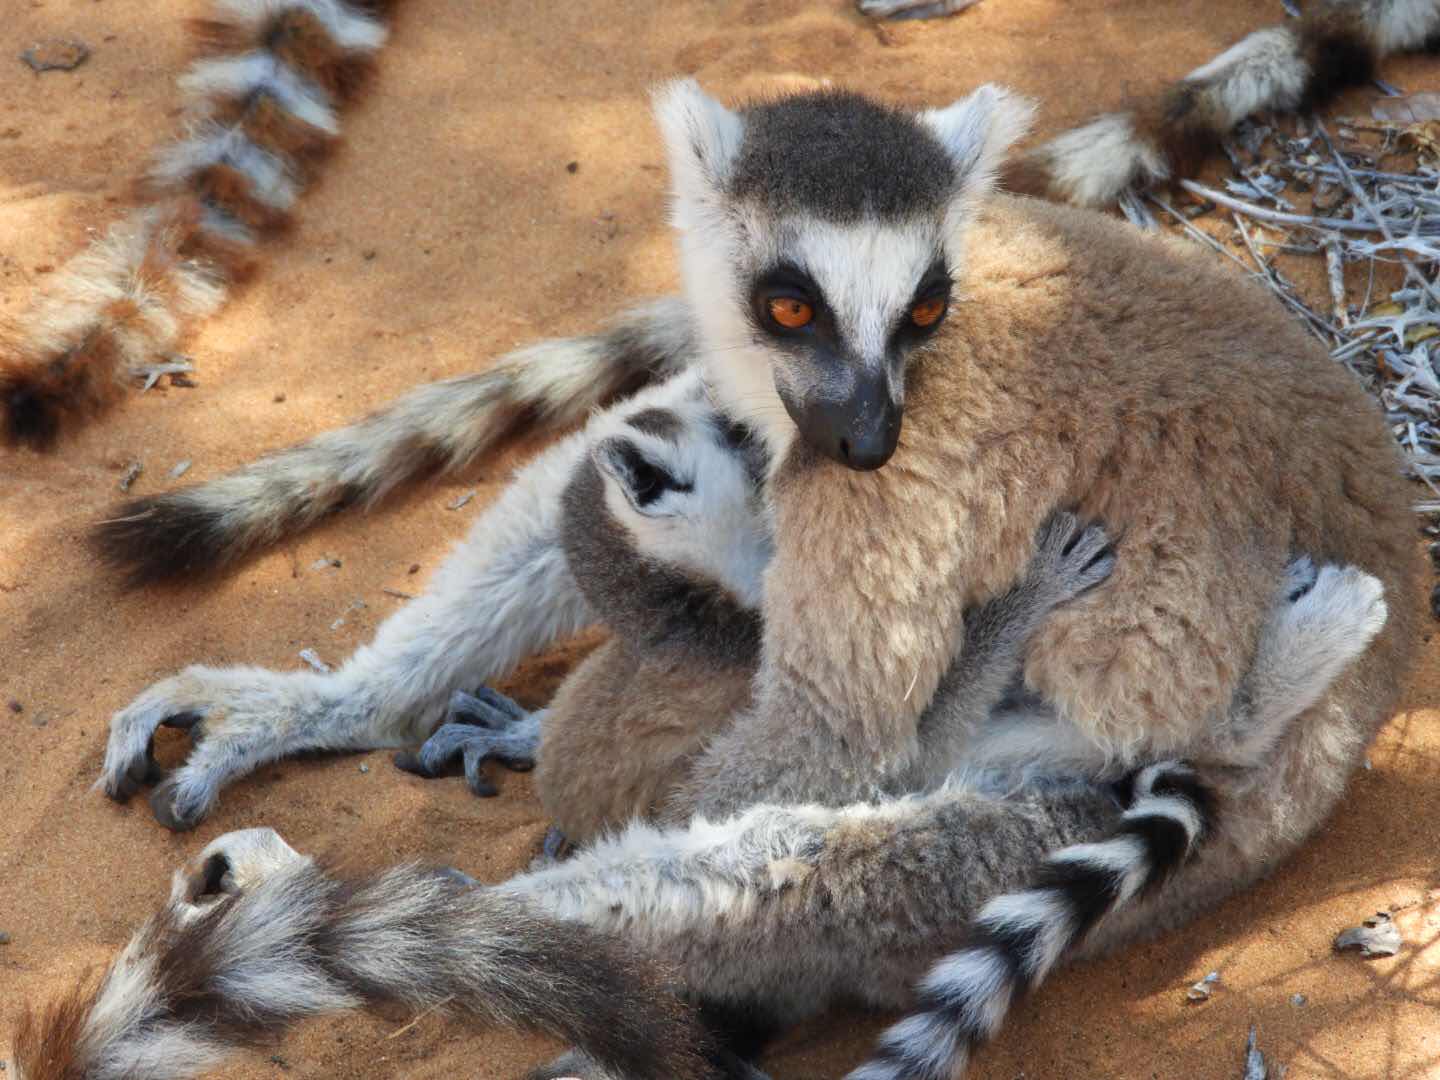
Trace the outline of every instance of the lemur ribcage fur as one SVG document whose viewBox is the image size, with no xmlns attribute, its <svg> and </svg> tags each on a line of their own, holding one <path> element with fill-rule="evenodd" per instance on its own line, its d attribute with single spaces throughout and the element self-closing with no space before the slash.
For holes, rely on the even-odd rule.
<svg viewBox="0 0 1440 1080">
<path fill-rule="evenodd" d="M 215 0 L 207 16 L 192 21 L 199 56 L 178 82 L 185 109 L 184 132 L 160 149 L 142 181 L 143 202 L 56 273 L 0 348 L 0 442 L 42 449 L 112 403 L 136 375 L 162 371 L 194 324 L 217 310 L 255 263 L 258 243 L 286 223 L 296 202 L 339 137 L 339 110 L 359 91 L 387 34 L 384 18 L 392 0 Z"/>
<path fill-rule="evenodd" d="M 221 0 L 213 16 L 199 23 L 205 58 L 180 82 L 200 129 L 162 151 L 147 181 L 156 196 L 62 270 L 0 359 L 0 433 L 6 443 L 42 448 L 115 400 L 127 379 L 164 361 L 195 322 L 214 311 L 254 260 L 256 241 L 283 220 L 338 131 L 334 109 L 353 94 L 357 74 L 384 40 L 377 14 L 387 0 Z M 1340 88 L 1365 82 L 1385 55 L 1431 45 L 1440 31 L 1440 4 L 1433 0 L 1310 0 L 1301 18 L 1256 31 L 1151 99 L 1089 121 L 1016 158 L 1006 169 L 1006 186 L 1083 206 L 1109 207 L 1126 191 L 1186 175 L 1238 122 L 1260 111 L 1317 107 Z M 173 539 L 189 541 L 164 572 L 178 576 L 222 546 L 228 560 L 314 522 L 316 515 L 353 501 L 369 504 L 393 487 L 394 466 L 403 459 L 407 472 L 463 467 L 509 426 L 487 420 L 466 438 L 426 431 L 419 448 L 392 443 L 382 476 L 372 455 L 349 468 L 344 483 L 300 510 L 286 494 L 306 464 L 343 449 L 334 439 L 234 479 L 193 510 L 209 515 L 202 536 L 192 513 L 175 522 Z M 510 416 L 559 427 L 578 419 L 568 398 L 553 415 L 544 409 L 562 396 L 502 363 L 486 378 L 459 379 L 410 396 L 397 411 L 369 418 L 370 434 L 396 439 L 407 409 L 420 418 L 439 400 L 451 421 L 498 403 L 510 406 Z M 263 495 L 295 513 L 261 521 L 226 513 L 222 504 L 269 480 Z M 641 318 L 626 322 L 639 349 L 655 331 L 663 345 L 673 320 Z M 881 16 L 917 7 L 906 0 L 861 0 L 861 10 Z M 927 14 L 946 14 L 970 5 L 967 0 L 922 3 Z M 588 395 L 598 403 L 628 383 L 604 380 Z M 665 372 L 663 352 L 647 372 L 637 356 L 634 369 L 651 375 Z"/>
</svg>

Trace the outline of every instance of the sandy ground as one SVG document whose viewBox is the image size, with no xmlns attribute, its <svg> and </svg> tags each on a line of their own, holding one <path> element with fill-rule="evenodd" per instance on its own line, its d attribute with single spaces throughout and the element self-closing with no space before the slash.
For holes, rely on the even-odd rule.
<svg viewBox="0 0 1440 1080">
<path fill-rule="evenodd" d="M 221 831 L 267 823 L 304 849 L 445 860 L 492 881 L 526 865 L 545 827 L 526 776 L 507 776 L 499 799 L 474 800 L 459 781 L 426 783 L 394 771 L 386 754 L 280 764 L 235 787 L 197 833 L 176 838 L 154 824 L 143 802 L 119 808 L 89 789 L 100 763 L 107 716 L 152 681 L 192 661 L 296 666 L 302 647 L 338 662 L 402 602 L 381 589 L 416 591 L 524 450 L 486 462 L 469 484 L 421 490 L 369 518 L 348 517 L 251 563 L 218 586 L 126 595 L 102 573 L 82 543 L 85 527 L 105 513 L 126 462 L 144 461 L 136 493 L 163 490 L 181 460 L 195 481 L 360 414 L 417 382 L 470 370 L 532 338 L 588 329 L 627 298 L 671 289 L 675 271 L 663 220 L 662 156 L 646 114 L 645 87 L 672 72 L 694 73 L 721 94 L 746 93 L 779 79 L 829 77 L 913 104 L 945 102 L 986 78 L 1010 83 L 1042 100 L 1042 131 L 1052 131 L 1204 60 L 1281 8 L 1238 0 L 992 0 L 948 22 L 872 27 L 845 0 L 629 1 L 602 4 L 407 0 L 373 95 L 348 117 L 349 142 L 258 282 L 193 342 L 199 386 L 140 395 L 51 457 L 6 456 L 0 469 L 0 933 L 0 1059 L 18 1008 L 104 962 L 162 896 L 171 868 Z M 1440 897 L 1435 822 L 1440 803 L 1440 671 L 1435 644 L 1335 820 L 1282 873 L 1179 935 L 1061 976 L 1026 1007 L 974 1071 L 980 1077 L 1239 1077 L 1247 1027 L 1297 1078 L 1440 1077 Z M 7 0 L 0 24 L 0 314 L 16 312 L 35 283 L 115 216 L 129 181 L 175 116 L 174 78 L 185 58 L 180 16 L 199 12 L 201 0 Z M 552 1049 L 508 1034 L 474 1033 L 429 1017 L 355 1015 L 309 1024 L 227 1077 L 513 1076 Z M 880 1021 L 846 1016 L 794 1034 L 766 1062 L 778 1080 L 834 1076 L 860 1059 Z M 1330 954 L 1332 935 L 1377 908 L 1396 910 L 1408 944 L 1398 957 L 1370 963 Z M 79 36 L 95 53 L 76 73 L 35 76 L 14 58 L 33 38 Z M 573 657 L 563 654 L 530 665 L 509 687 L 527 703 L 543 702 Z M 1440 69 L 1417 59 L 1388 66 L 1386 76 L 1408 90 L 1440 89 Z M 1214 969 L 1222 985 L 1208 1005 L 1186 1006 L 1184 987 Z M 478 497 L 460 512 L 446 506 L 471 488 Z M 178 738 L 161 747 L 172 761 L 184 750 Z"/>
</svg>

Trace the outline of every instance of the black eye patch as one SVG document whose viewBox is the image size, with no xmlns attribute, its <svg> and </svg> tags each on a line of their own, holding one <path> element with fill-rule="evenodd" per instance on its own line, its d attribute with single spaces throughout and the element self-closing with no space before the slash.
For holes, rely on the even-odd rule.
<svg viewBox="0 0 1440 1080">
<path fill-rule="evenodd" d="M 820 287 L 808 273 L 791 263 L 780 263 L 756 275 L 752 283 L 750 312 L 751 322 L 759 332 L 782 341 L 803 342 L 811 339 L 817 334 L 823 337 L 834 335 L 834 320 Z M 797 301 L 810 309 L 811 317 L 804 325 L 796 327 L 782 324 L 772 315 L 771 306 L 774 301 Z"/>
<path fill-rule="evenodd" d="M 948 312 L 952 288 L 952 280 L 942 258 L 938 254 L 918 283 L 905 310 L 899 317 L 891 336 L 892 347 L 911 347 L 926 339 L 943 323 Z M 924 325 L 916 322 L 917 309 L 924 305 L 937 302 L 942 305 L 940 314 Z"/>
<path fill-rule="evenodd" d="M 693 484 L 682 480 L 645 454 L 633 441 L 621 438 L 611 438 L 603 441 L 597 448 L 598 460 L 607 473 L 623 488 L 630 502 L 639 510 L 651 505 L 668 491 L 687 493 L 693 491 Z"/>
</svg>

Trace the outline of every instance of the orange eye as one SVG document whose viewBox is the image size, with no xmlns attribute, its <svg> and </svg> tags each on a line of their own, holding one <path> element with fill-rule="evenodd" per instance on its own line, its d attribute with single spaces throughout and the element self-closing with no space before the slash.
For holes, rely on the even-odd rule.
<svg viewBox="0 0 1440 1080">
<path fill-rule="evenodd" d="M 781 326 L 791 329 L 801 329 L 812 321 L 814 314 L 812 306 L 803 300 L 787 297 L 777 297 L 768 300 L 768 311 L 771 318 Z"/>
<path fill-rule="evenodd" d="M 939 297 L 918 302 L 910 311 L 912 321 L 917 327 L 924 328 L 930 327 L 937 323 L 946 310 L 946 302 Z"/>
</svg>

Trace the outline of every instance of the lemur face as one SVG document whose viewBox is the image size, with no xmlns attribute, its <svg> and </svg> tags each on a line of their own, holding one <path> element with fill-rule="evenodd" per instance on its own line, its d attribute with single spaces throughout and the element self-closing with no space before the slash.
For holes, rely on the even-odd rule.
<svg viewBox="0 0 1440 1080">
<path fill-rule="evenodd" d="M 675 210 L 687 290 L 700 325 L 709 382 L 727 409 L 763 432 L 776 459 L 796 434 L 817 451 L 849 468 L 869 471 L 885 464 L 896 449 L 902 424 L 907 363 L 947 322 L 953 276 L 963 263 L 963 229 L 1002 155 L 1028 119 L 1029 107 L 987 86 L 947 109 L 913 115 L 839 91 L 810 94 L 730 112 L 689 83 L 676 83 L 660 94 L 656 106 L 675 177 Z"/>
</svg>

